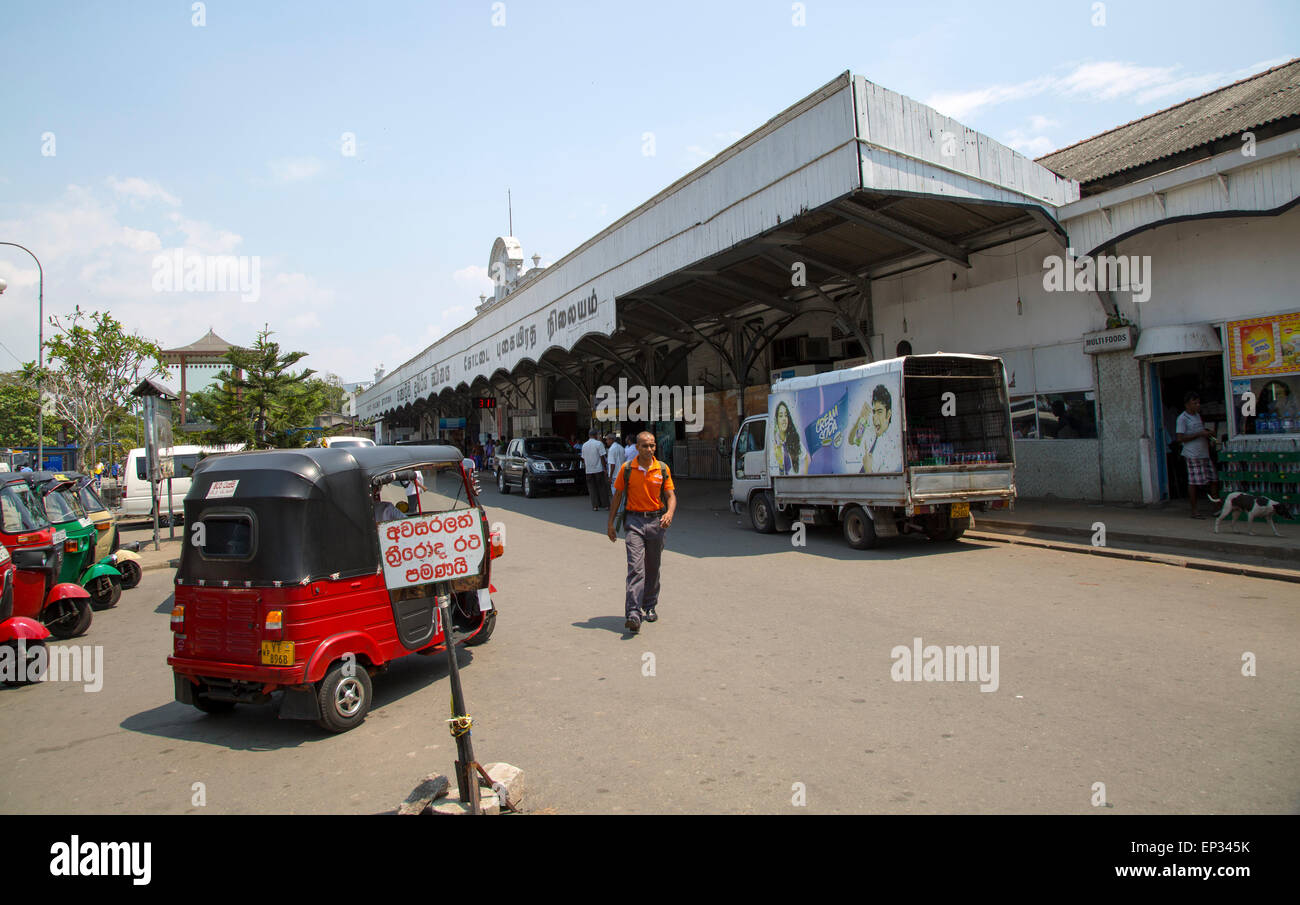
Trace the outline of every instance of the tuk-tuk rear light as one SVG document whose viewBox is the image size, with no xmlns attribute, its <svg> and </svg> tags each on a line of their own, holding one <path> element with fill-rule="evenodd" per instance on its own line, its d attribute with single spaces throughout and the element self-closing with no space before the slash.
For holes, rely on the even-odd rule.
<svg viewBox="0 0 1300 905">
<path fill-rule="evenodd" d="M 170 623 L 172 631 L 181 631 L 184 627 L 184 605 L 175 605 L 172 609 Z"/>
<path fill-rule="evenodd" d="M 76 553 L 79 549 L 79 542 L 75 540 L 67 540 L 64 544 L 64 551 L 68 553 Z"/>
<path fill-rule="evenodd" d="M 265 629 L 268 631 L 281 631 L 283 627 L 282 610 L 274 610 L 267 613 L 265 623 Z"/>
<path fill-rule="evenodd" d="M 494 559 L 504 555 L 504 540 L 499 532 L 492 532 L 490 535 L 490 558 Z"/>
<path fill-rule="evenodd" d="M 95 527 L 98 531 L 104 531 L 110 528 L 112 524 L 111 520 L 106 520 L 108 521 L 96 522 L 94 523 Z"/>
<path fill-rule="evenodd" d="M 16 540 L 16 543 L 20 545 L 35 542 L 40 540 L 40 534 L 28 534 L 26 535 L 19 535 Z"/>
</svg>

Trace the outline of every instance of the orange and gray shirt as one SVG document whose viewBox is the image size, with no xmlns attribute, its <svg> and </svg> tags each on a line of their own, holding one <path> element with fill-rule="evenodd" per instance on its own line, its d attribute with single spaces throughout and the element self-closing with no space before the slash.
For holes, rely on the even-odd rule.
<svg viewBox="0 0 1300 905">
<path fill-rule="evenodd" d="M 620 470 L 614 484 L 615 491 L 626 491 L 627 497 L 626 509 L 630 512 L 655 512 L 664 508 L 661 498 L 661 491 L 675 491 L 670 470 L 666 464 L 656 459 L 648 469 L 642 467 L 636 459 Z"/>
</svg>

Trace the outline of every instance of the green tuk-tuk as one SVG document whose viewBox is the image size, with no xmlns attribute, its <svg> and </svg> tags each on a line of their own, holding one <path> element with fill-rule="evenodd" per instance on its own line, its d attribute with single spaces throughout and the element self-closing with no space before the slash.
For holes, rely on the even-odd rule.
<svg viewBox="0 0 1300 905">
<path fill-rule="evenodd" d="M 98 534 L 95 524 L 88 515 L 79 499 L 76 476 L 61 472 L 39 471 L 25 475 L 39 493 L 50 523 L 65 534 L 63 545 L 64 559 L 57 581 L 80 584 L 89 592 L 93 609 L 102 610 L 116 605 L 122 594 L 122 573 L 107 561 L 95 559 Z"/>
</svg>

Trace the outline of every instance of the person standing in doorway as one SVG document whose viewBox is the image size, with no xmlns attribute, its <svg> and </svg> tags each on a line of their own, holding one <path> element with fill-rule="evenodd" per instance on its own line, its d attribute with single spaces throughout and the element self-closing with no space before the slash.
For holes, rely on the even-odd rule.
<svg viewBox="0 0 1300 905">
<path fill-rule="evenodd" d="M 580 449 L 584 464 L 587 485 L 593 511 L 609 508 L 608 486 L 605 476 L 607 471 L 605 446 L 598 437 L 598 430 L 592 427 L 589 432 L 589 438 Z"/>
<path fill-rule="evenodd" d="M 656 441 L 650 432 L 641 432 L 636 439 L 636 458 L 622 467 L 615 482 L 615 494 L 606 531 L 611 542 L 617 542 L 615 516 L 626 498 L 625 538 L 628 562 L 625 601 L 626 629 L 633 634 L 639 632 L 642 621 L 655 622 L 659 618 L 656 611 L 660 587 L 660 564 L 666 533 L 673 520 L 677 501 L 669 467 L 655 457 Z"/>
<path fill-rule="evenodd" d="M 1208 485 L 1212 488 L 1211 497 L 1219 496 L 1218 482 L 1214 474 L 1209 447 L 1209 439 L 1214 433 L 1206 428 L 1200 416 L 1200 397 L 1195 391 L 1189 391 L 1184 398 L 1184 410 L 1178 417 L 1176 423 L 1176 438 L 1182 445 L 1181 455 L 1186 463 L 1188 479 L 1188 493 L 1190 504 L 1190 517 L 1196 519 L 1206 518 L 1197 511 L 1198 501 L 1198 490 Z"/>
</svg>

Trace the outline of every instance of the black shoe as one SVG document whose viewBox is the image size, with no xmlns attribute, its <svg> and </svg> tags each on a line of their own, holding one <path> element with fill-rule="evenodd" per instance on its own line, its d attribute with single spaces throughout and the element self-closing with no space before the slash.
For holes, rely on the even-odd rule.
<svg viewBox="0 0 1300 905">
<path fill-rule="evenodd" d="M 635 616 L 629 616 L 624 624 L 627 631 L 633 634 L 637 634 L 639 632 L 641 624 L 641 620 Z"/>
<path fill-rule="evenodd" d="M 657 621 L 658 617 L 654 608 L 649 608 L 645 611 L 644 618 L 645 622 L 653 623 Z"/>
</svg>

